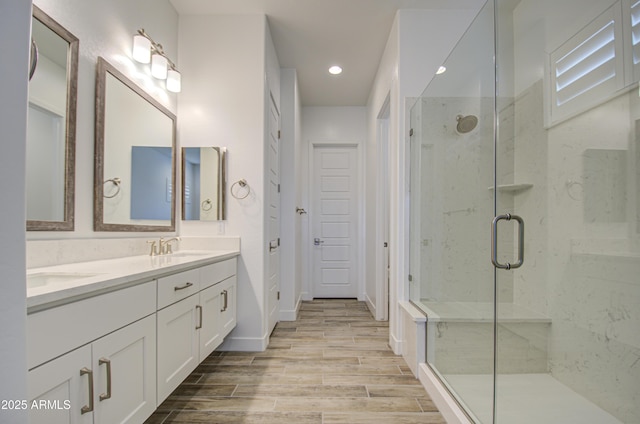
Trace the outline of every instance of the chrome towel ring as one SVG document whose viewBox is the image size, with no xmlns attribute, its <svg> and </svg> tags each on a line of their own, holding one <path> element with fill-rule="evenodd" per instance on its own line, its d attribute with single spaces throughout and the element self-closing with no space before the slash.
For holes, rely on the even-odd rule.
<svg viewBox="0 0 640 424">
<path fill-rule="evenodd" d="M 119 194 L 121 187 L 121 179 L 117 177 L 109 179 L 108 179 L 104 181 L 103 185 L 109 182 L 113 184 L 116 188 L 115 192 L 111 195 L 107 195 L 103 193 L 103 197 L 106 198 L 113 198 Z"/>
<path fill-rule="evenodd" d="M 249 195 L 251 191 L 250 187 L 246 181 L 246 180 L 242 179 L 241 180 L 234 182 L 230 189 L 230 192 L 233 197 L 240 200 L 245 198 Z M 234 187 L 239 186 L 239 187 L 234 194 Z M 241 194 L 243 190 L 245 191 L 244 195 L 241 195 Z"/>
<path fill-rule="evenodd" d="M 212 209 L 213 205 L 212 200 L 210 199 L 206 199 L 201 203 L 201 207 L 203 211 L 209 211 Z"/>
</svg>

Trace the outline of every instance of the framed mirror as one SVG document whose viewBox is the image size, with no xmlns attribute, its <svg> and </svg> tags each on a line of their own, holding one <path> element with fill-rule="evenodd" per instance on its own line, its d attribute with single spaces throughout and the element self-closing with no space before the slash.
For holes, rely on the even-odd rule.
<svg viewBox="0 0 640 424">
<path fill-rule="evenodd" d="M 31 57 L 29 88 L 26 171 L 27 220 L 26 225 L 28 231 L 72 231 L 74 227 L 75 149 L 78 63 L 79 39 L 34 5 L 33 9 Z"/>
<path fill-rule="evenodd" d="M 226 201 L 225 197 L 226 185 L 226 147 L 188 147 L 182 149 L 182 220 L 218 221 L 226 219 Z"/>
<path fill-rule="evenodd" d="M 100 56 L 97 64 L 96 97 L 94 200 L 94 231 L 149 231 L 166 232 L 175 231 L 175 199 L 174 190 L 176 179 L 175 170 L 176 118 L 173 114 Z"/>
</svg>

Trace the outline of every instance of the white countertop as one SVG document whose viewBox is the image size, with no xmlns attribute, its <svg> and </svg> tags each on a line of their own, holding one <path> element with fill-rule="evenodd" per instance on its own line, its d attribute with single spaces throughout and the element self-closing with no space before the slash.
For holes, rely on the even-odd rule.
<svg viewBox="0 0 640 424">
<path fill-rule="evenodd" d="M 173 254 L 158 256 L 137 256 L 60 265 L 27 269 L 27 309 L 29 313 L 88 297 L 151 280 L 167 275 L 231 258 L 238 256 L 240 252 L 236 250 L 191 250 L 177 252 Z M 56 281 L 40 286 L 29 287 L 29 276 L 33 278 L 54 276 Z"/>
</svg>

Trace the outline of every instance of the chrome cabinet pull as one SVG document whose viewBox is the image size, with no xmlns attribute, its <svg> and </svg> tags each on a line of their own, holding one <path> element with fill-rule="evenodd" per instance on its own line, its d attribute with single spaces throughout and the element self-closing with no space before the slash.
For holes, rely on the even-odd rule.
<svg viewBox="0 0 640 424">
<path fill-rule="evenodd" d="M 111 398 L 112 377 L 111 368 L 111 362 L 109 359 L 105 358 L 100 358 L 98 363 L 101 365 L 106 364 L 107 378 L 107 391 L 99 396 L 99 400 L 102 401 Z"/>
<path fill-rule="evenodd" d="M 93 371 L 85 367 L 80 370 L 80 376 L 88 375 L 89 400 L 89 404 L 82 407 L 81 410 L 81 415 L 90 412 L 94 411 L 94 401 L 93 378 Z"/>
<path fill-rule="evenodd" d="M 188 282 L 181 286 L 176 286 L 174 287 L 174 291 L 177 291 L 186 289 L 194 285 L 192 284 L 194 283 Z"/>
<path fill-rule="evenodd" d="M 494 218 L 492 222 L 492 235 L 491 242 L 492 246 L 491 257 L 491 262 L 496 268 L 509 270 L 521 267 L 524 261 L 524 220 L 519 216 L 506 213 L 508 214 L 499 215 Z M 504 220 L 509 221 L 513 219 L 518 222 L 519 235 L 518 240 L 518 258 L 517 262 L 513 264 L 509 263 L 502 264 L 497 261 L 497 240 L 498 236 L 497 227 L 499 221 Z"/>
<path fill-rule="evenodd" d="M 222 307 L 221 312 L 225 312 L 227 310 L 228 306 L 228 294 L 227 290 L 223 290 L 221 294 L 224 298 L 223 309 Z"/>
<path fill-rule="evenodd" d="M 203 315 L 202 306 L 198 305 L 196 305 L 196 310 L 198 310 L 199 316 L 199 322 L 196 326 L 195 329 L 201 329 L 202 327 Z"/>
</svg>

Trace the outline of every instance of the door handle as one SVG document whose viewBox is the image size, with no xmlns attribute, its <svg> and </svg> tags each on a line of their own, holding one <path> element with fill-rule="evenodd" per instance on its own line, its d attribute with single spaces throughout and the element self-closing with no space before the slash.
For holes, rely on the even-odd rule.
<svg viewBox="0 0 640 424">
<path fill-rule="evenodd" d="M 111 362 L 109 359 L 105 358 L 100 358 L 99 361 L 99 365 L 101 365 L 106 364 L 107 380 L 106 382 L 107 386 L 106 393 L 102 394 L 100 394 L 99 399 L 101 401 L 112 398 L 111 397 L 112 378 L 111 367 Z"/>
<path fill-rule="evenodd" d="M 496 216 L 492 222 L 492 235 L 491 242 L 492 246 L 491 259 L 492 263 L 496 268 L 509 270 L 518 268 L 522 266 L 524 259 L 524 221 L 520 216 L 514 215 L 507 213 L 507 214 Z M 498 221 L 503 220 L 510 221 L 512 218 L 518 222 L 519 235 L 518 238 L 518 260 L 515 264 L 508 263 L 502 264 L 497 261 L 497 239 L 498 235 L 497 230 Z"/>
<path fill-rule="evenodd" d="M 93 377 L 93 371 L 85 367 L 80 370 L 80 376 L 88 375 L 88 384 L 89 404 L 81 407 L 81 415 L 90 412 L 94 410 L 94 400 Z"/>
<path fill-rule="evenodd" d="M 318 246 L 323 243 L 324 243 L 324 240 L 322 240 L 319 238 L 314 238 L 314 245 Z"/>
<path fill-rule="evenodd" d="M 197 330 L 202 328 L 203 320 L 203 309 L 201 305 L 196 305 L 196 309 L 198 312 L 198 323 L 195 328 Z"/>
<path fill-rule="evenodd" d="M 277 242 L 276 241 L 275 245 L 273 241 L 270 241 L 269 244 L 269 251 L 271 252 L 279 247 L 278 246 Z"/>
</svg>

